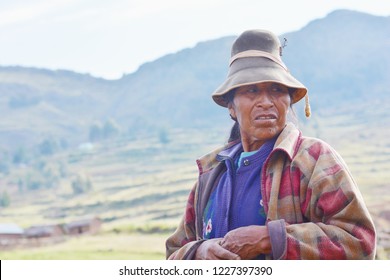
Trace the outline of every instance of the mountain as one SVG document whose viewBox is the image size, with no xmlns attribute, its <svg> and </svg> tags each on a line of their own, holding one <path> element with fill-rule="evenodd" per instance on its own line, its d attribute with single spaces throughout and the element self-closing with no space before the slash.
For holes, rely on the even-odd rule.
<svg viewBox="0 0 390 280">
<path fill-rule="evenodd" d="M 0 107 L 4 117 L 0 121 L 0 132 L 1 138 L 0 142 L 4 148 L 12 147 L 13 148 L 39 142 L 46 137 L 78 139 L 72 135 L 84 134 L 85 127 L 98 118 L 105 117 L 104 105 L 110 102 L 109 90 L 112 86 L 110 82 L 69 71 L 53 71 L 42 69 L 26 68 L 14 66 L 12 67 L 0 67 Z"/>
<path fill-rule="evenodd" d="M 141 66 L 137 72 L 123 77 L 118 83 L 118 97 L 115 117 L 121 119 L 132 118 L 134 112 L 129 109 L 128 104 L 137 103 L 132 107 L 137 113 L 148 121 L 154 122 L 158 119 L 170 124 L 182 126 L 193 126 L 199 123 L 208 122 L 216 117 L 222 117 L 224 110 L 219 108 L 211 101 L 210 94 L 223 80 L 226 75 L 227 67 L 227 61 L 234 36 L 200 43 L 193 48 L 183 50 L 175 54 L 165 56 L 153 62 Z"/>
<path fill-rule="evenodd" d="M 225 109 L 215 105 L 211 100 L 210 96 L 213 91 L 226 78 L 231 45 L 236 36 L 232 36 L 200 43 L 195 46 L 142 65 L 136 72 L 123 76 L 120 80 L 110 81 L 72 72 L 18 67 L 0 67 L 0 107 L 3 117 L 0 121 L 0 149 L 13 149 L 38 143 L 44 139 L 50 137 L 66 139 L 72 146 L 89 140 L 90 127 L 97 122 L 103 123 L 109 119 L 114 120 L 124 133 L 136 133 L 141 130 L 155 131 L 158 127 L 191 127 L 229 125 L 229 119 Z M 292 73 L 300 79 L 309 89 L 313 115 L 319 117 L 336 112 L 352 116 L 359 110 L 364 112 L 365 118 L 370 119 L 377 116 L 378 112 L 374 107 L 367 111 L 367 106 L 389 104 L 390 72 L 390 17 L 383 17 L 347 10 L 337 10 L 322 18 L 311 22 L 301 30 L 281 35 L 287 39 L 287 45 L 283 51 L 283 58 Z M 389 120 L 388 110 L 381 110 L 380 116 L 383 121 Z M 298 105 L 297 115 L 301 118 L 301 109 L 302 105 Z"/>
<path fill-rule="evenodd" d="M 285 58 L 287 65 L 292 65 L 296 75 L 303 80 L 313 95 L 313 101 L 320 102 L 331 102 L 336 99 L 342 103 L 354 100 L 363 101 L 368 101 L 374 98 L 387 98 L 390 84 L 388 73 L 390 73 L 390 54 L 387 50 L 390 44 L 390 17 L 379 17 L 347 10 L 339 10 L 329 14 L 326 18 L 313 21 L 298 32 L 284 34 L 288 39 Z"/>
</svg>

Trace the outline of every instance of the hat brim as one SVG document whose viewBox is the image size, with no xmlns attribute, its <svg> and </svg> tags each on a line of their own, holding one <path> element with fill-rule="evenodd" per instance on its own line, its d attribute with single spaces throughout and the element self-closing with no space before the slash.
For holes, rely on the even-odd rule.
<svg viewBox="0 0 390 280">
<path fill-rule="evenodd" d="M 295 89 L 291 96 L 291 101 L 293 105 L 304 97 L 307 93 L 307 88 L 287 71 L 277 64 L 266 58 L 258 58 L 245 58 L 237 60 L 232 64 L 227 78 L 225 81 L 212 95 L 213 100 L 220 106 L 227 107 L 228 105 L 225 95 L 232 90 L 242 86 L 266 82 L 273 82 L 282 84 L 290 88 Z"/>
</svg>

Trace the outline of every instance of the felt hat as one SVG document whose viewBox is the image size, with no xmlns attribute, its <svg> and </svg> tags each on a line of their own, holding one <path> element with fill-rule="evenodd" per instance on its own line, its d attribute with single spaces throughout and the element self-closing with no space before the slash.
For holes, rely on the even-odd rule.
<svg viewBox="0 0 390 280">
<path fill-rule="evenodd" d="M 293 77 L 281 58 L 282 48 L 278 37 L 269 31 L 263 30 L 248 30 L 241 34 L 235 41 L 232 46 L 231 53 L 231 57 L 229 67 L 229 71 L 226 79 L 212 95 L 213 100 L 220 106 L 227 107 L 228 100 L 226 98 L 226 94 L 232 90 L 241 86 L 266 82 L 274 82 L 282 84 L 292 89 L 291 102 L 296 103 L 307 95 L 307 89 L 303 84 Z M 308 105 L 308 99 L 306 98 L 307 107 Z"/>
</svg>

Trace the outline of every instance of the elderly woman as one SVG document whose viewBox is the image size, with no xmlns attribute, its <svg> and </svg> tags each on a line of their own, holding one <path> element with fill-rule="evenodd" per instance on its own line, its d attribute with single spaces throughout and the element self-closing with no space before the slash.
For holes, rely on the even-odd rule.
<svg viewBox="0 0 390 280">
<path fill-rule="evenodd" d="M 307 89 L 292 76 L 280 58 L 282 49 L 278 38 L 272 33 L 262 30 L 251 30 L 245 32 L 237 38 L 232 47 L 229 73 L 227 79 L 212 96 L 217 104 L 228 108 L 231 118 L 236 122 L 228 145 L 198 160 L 199 178 L 189 196 L 184 216 L 177 230 L 166 242 L 167 258 L 172 259 L 368 259 L 374 259 L 376 242 L 374 225 L 355 182 L 342 158 L 327 144 L 317 139 L 304 137 L 295 126 L 287 121 L 288 112 L 292 110 L 291 105 L 306 97 L 306 112 L 309 116 Z"/>
</svg>

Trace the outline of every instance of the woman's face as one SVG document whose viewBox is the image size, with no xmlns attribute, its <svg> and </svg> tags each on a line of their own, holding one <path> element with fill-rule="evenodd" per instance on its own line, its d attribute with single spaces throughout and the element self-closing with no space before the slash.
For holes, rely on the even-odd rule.
<svg viewBox="0 0 390 280">
<path fill-rule="evenodd" d="M 259 149 L 266 141 L 271 139 L 280 133 L 286 125 L 287 114 L 291 101 L 287 87 L 281 84 L 269 82 L 265 82 L 252 85 L 243 86 L 236 89 L 232 102 L 230 102 L 228 108 L 232 117 L 237 119 L 240 127 L 241 138 L 244 151 L 254 151 Z"/>
</svg>

